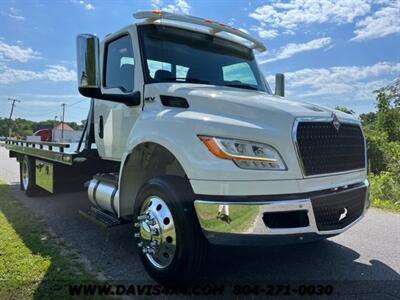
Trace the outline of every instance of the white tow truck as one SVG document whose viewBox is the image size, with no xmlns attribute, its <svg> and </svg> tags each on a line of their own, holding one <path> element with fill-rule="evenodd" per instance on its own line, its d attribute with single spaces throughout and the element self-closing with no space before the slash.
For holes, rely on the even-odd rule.
<svg viewBox="0 0 400 300">
<path fill-rule="evenodd" d="M 80 93 L 92 100 L 84 133 L 78 145 L 10 140 L 6 142 L 11 156 L 17 158 L 21 167 L 21 186 L 30 197 L 44 190 L 53 193 L 65 190 L 82 189 L 85 182 L 91 203 L 90 216 L 111 225 L 132 221 L 132 237 L 136 242 L 138 252 L 148 273 L 158 281 L 187 279 L 196 275 L 204 264 L 209 243 L 240 246 L 314 241 L 342 233 L 362 218 L 369 205 L 365 140 L 359 121 L 352 116 L 335 110 L 307 103 L 291 101 L 284 97 L 284 77 L 277 73 L 275 93 L 271 91 L 255 60 L 255 51 L 266 51 L 262 42 L 239 30 L 211 20 L 156 10 L 136 12 L 133 17 L 142 20 L 105 37 L 100 43 L 96 35 L 82 34 L 77 39 L 78 84 Z"/>
</svg>

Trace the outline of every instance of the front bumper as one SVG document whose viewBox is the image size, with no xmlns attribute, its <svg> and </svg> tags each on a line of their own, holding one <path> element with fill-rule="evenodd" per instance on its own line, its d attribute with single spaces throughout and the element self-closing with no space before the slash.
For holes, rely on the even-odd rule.
<svg viewBox="0 0 400 300">
<path fill-rule="evenodd" d="M 248 197 L 251 199 L 234 199 L 234 197 L 216 197 L 204 196 L 203 199 L 195 200 L 195 208 L 200 225 L 208 240 L 214 244 L 237 245 L 277 244 L 307 241 L 333 236 L 342 233 L 359 221 L 364 215 L 369 205 L 368 188 L 368 180 L 364 182 L 334 189 L 304 194 L 264 197 Z"/>
</svg>

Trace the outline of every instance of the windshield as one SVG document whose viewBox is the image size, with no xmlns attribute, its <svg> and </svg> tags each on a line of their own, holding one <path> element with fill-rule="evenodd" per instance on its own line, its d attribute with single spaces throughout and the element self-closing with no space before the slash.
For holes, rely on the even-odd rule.
<svg viewBox="0 0 400 300">
<path fill-rule="evenodd" d="M 221 38 L 206 34 L 182 29 L 159 25 L 144 25 L 139 27 L 140 38 L 143 51 L 143 59 L 146 83 L 163 82 L 173 82 L 196 83 L 264 91 L 268 91 L 266 84 L 259 71 L 252 51 L 248 48 L 244 46 Z"/>
</svg>

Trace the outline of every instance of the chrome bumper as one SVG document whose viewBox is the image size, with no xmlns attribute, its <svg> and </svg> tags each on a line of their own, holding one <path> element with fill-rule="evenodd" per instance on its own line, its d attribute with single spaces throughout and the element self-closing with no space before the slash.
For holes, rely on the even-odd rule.
<svg viewBox="0 0 400 300">
<path fill-rule="evenodd" d="M 284 236 L 284 240 L 291 236 L 291 241 L 299 241 L 306 240 L 310 238 L 315 239 L 332 236 L 342 233 L 362 219 L 369 205 L 368 186 L 368 180 L 353 189 L 366 188 L 366 193 L 364 207 L 361 215 L 351 223 L 344 227 L 339 229 L 322 231 L 318 229 L 317 223 L 312 203 L 312 196 L 297 199 L 287 200 L 254 201 L 248 202 L 239 201 L 232 202 L 204 200 L 195 200 L 194 204 L 197 216 L 201 227 L 207 238 L 211 243 L 218 244 L 243 244 L 243 240 L 246 244 L 251 244 L 251 240 L 254 236 L 259 241 L 264 239 L 268 242 L 269 238 L 277 239 Z M 308 224 L 297 227 L 288 226 L 287 228 L 271 228 L 266 225 L 263 218 L 265 214 L 277 212 L 297 212 L 301 212 L 308 217 Z"/>
</svg>

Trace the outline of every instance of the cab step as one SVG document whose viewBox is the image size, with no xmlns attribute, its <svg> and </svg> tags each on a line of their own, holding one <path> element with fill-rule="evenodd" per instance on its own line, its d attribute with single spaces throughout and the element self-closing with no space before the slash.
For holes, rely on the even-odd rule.
<svg viewBox="0 0 400 300">
<path fill-rule="evenodd" d="M 127 223 L 126 222 L 111 214 L 95 207 L 90 207 L 89 211 L 84 212 L 86 211 L 79 210 L 79 214 L 88 220 L 101 227 L 106 228 L 112 227 L 120 225 Z"/>
</svg>

